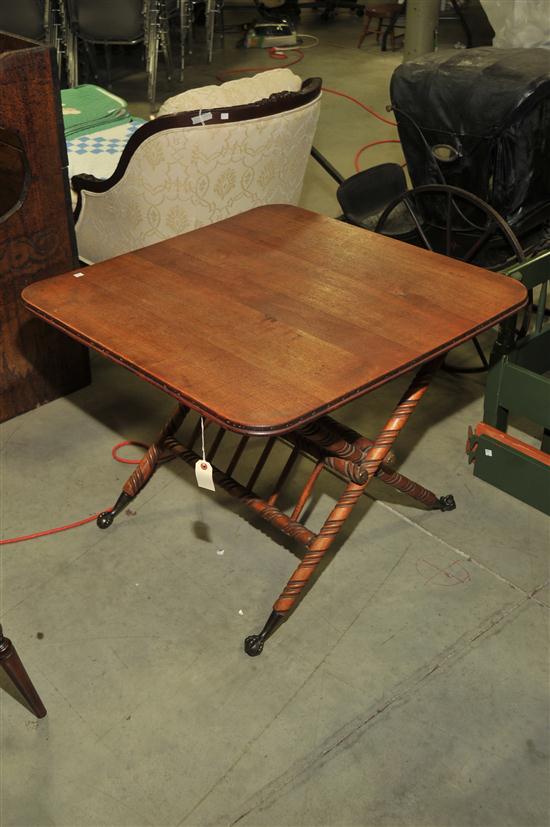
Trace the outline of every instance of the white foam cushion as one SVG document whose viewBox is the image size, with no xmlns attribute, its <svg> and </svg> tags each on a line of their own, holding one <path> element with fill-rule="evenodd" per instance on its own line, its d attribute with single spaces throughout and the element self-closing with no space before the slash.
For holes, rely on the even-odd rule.
<svg viewBox="0 0 550 827">
<path fill-rule="evenodd" d="M 279 68 L 257 74 L 251 78 L 243 78 L 226 82 L 220 85 L 205 86 L 189 90 L 166 100 L 159 110 L 159 116 L 200 109 L 242 105 L 262 100 L 275 93 L 287 91 L 295 92 L 300 90 L 302 81 L 300 77 L 289 69 Z"/>
</svg>

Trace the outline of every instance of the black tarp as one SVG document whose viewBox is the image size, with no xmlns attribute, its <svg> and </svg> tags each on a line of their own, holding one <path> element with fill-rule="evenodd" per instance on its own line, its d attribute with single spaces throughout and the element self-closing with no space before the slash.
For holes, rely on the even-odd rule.
<svg viewBox="0 0 550 827">
<path fill-rule="evenodd" d="M 545 49 L 500 49 L 482 47 L 466 50 L 443 50 L 403 63 L 394 71 L 391 82 L 391 96 L 403 149 L 413 186 L 432 183 L 445 183 L 460 187 L 484 199 L 513 225 L 526 213 L 550 202 L 550 51 Z M 459 155 L 454 161 L 435 162 L 430 148 L 439 144 L 451 145 Z"/>
</svg>

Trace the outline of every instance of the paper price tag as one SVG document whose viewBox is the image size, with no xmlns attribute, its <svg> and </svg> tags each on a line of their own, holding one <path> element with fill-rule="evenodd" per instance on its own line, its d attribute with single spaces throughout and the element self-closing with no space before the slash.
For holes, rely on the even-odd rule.
<svg viewBox="0 0 550 827">
<path fill-rule="evenodd" d="M 211 464 L 205 460 L 199 458 L 195 465 L 195 473 L 198 486 L 215 492 L 215 487 L 213 479 L 213 472 Z"/>
<path fill-rule="evenodd" d="M 210 120 L 212 120 L 213 116 L 211 112 L 202 113 L 200 110 L 198 115 L 191 118 L 193 125 L 204 124 Z"/>
</svg>

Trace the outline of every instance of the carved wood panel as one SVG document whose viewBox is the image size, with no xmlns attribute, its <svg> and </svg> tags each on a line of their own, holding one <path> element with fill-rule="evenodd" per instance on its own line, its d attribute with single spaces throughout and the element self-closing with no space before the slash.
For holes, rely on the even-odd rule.
<svg viewBox="0 0 550 827">
<path fill-rule="evenodd" d="M 67 158 L 62 126 L 59 92 L 53 50 L 28 40 L 0 33 L 0 422 L 81 387 L 89 382 L 88 350 L 29 314 L 20 301 L 21 290 L 30 283 L 71 269 L 78 265 L 67 178 Z"/>
</svg>

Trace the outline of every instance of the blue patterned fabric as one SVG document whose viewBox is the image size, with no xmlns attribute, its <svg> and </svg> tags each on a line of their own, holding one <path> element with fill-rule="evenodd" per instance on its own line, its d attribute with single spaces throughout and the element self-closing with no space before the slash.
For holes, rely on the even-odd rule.
<svg viewBox="0 0 550 827">
<path fill-rule="evenodd" d="M 116 128 L 118 133 L 117 137 L 109 137 L 105 134 L 95 133 L 88 135 L 83 135 L 67 141 L 67 149 L 69 154 L 84 155 L 97 155 L 101 154 L 120 155 L 124 148 L 130 137 L 145 121 L 139 119 L 135 119 L 127 125 L 122 135 L 120 128 Z"/>
<path fill-rule="evenodd" d="M 69 166 L 68 170 L 69 180 L 75 175 L 83 173 L 91 174 L 100 179 L 107 179 L 112 175 L 116 168 L 123 150 L 131 136 L 146 121 L 136 118 L 131 122 L 118 125 L 105 130 L 87 135 L 82 135 L 67 141 L 67 149 Z M 73 207 L 76 203 L 76 193 L 71 192 Z"/>
</svg>

